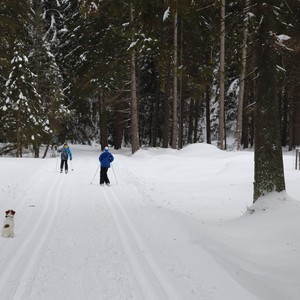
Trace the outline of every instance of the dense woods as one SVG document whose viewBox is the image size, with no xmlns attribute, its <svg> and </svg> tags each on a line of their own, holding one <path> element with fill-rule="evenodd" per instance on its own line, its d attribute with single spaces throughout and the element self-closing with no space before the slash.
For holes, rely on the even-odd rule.
<svg viewBox="0 0 300 300">
<path fill-rule="evenodd" d="M 284 189 L 281 145 L 291 150 L 300 143 L 300 4 L 299 0 L 275 1 L 246 0 L 242 1 L 206 0 L 200 1 L 162 0 L 71 0 L 2 0 L 0 10 L 0 127 L 1 153 L 12 153 L 20 158 L 24 149 L 30 149 L 38 158 L 40 145 L 44 144 L 48 146 L 68 140 L 87 144 L 96 139 L 103 146 L 110 144 L 116 149 L 130 145 L 133 154 L 142 146 L 161 147 L 179 149 L 190 143 L 218 141 L 219 148 L 227 149 L 229 144 L 238 149 L 255 147 L 255 199 L 267 191 Z M 263 185 L 263 177 L 267 173 L 275 177 Z"/>
</svg>

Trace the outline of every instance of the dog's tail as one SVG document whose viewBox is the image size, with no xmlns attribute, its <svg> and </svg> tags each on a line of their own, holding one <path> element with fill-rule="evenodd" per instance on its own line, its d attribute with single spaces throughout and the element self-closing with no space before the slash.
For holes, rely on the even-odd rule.
<svg viewBox="0 0 300 300">
<path fill-rule="evenodd" d="M 10 226 L 11 225 L 7 224 L 3 227 L 5 228 L 9 228 Z"/>
</svg>

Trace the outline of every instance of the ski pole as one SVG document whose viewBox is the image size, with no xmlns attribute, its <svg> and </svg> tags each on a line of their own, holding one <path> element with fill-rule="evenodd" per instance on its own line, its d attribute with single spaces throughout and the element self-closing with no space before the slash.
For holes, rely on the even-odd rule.
<svg viewBox="0 0 300 300">
<path fill-rule="evenodd" d="M 112 168 L 114 174 L 115 180 L 118 186 L 118 183 L 115 173 L 114 169 L 113 164 L 111 164 Z"/>
<path fill-rule="evenodd" d="M 70 160 L 71 165 L 71 169 L 73 172 L 73 165 L 72 160 Z"/>
<path fill-rule="evenodd" d="M 58 161 L 58 157 L 57 155 L 56 164 L 55 171 L 57 171 Z"/>
<path fill-rule="evenodd" d="M 100 165 L 99 164 L 95 173 L 91 182 L 89 183 L 92 184 L 97 173 L 99 169 Z"/>
</svg>

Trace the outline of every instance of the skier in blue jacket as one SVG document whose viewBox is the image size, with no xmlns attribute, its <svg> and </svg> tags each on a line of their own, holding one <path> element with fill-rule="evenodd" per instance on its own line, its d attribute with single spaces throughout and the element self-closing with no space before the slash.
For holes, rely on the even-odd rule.
<svg viewBox="0 0 300 300">
<path fill-rule="evenodd" d="M 110 184 L 110 182 L 107 175 L 108 169 L 110 166 L 111 162 L 113 162 L 114 158 L 114 156 L 109 152 L 109 148 L 107 146 L 103 149 L 105 150 L 100 154 L 99 159 L 101 165 L 100 172 L 100 185 L 104 185 L 104 183 L 109 186 Z"/>
<path fill-rule="evenodd" d="M 67 143 L 65 143 L 63 147 L 63 148 L 56 150 L 59 152 L 61 152 L 61 156 L 60 173 L 64 172 L 63 171 L 63 167 L 65 166 L 65 172 L 67 175 L 68 171 L 68 160 L 69 156 L 71 161 L 72 159 L 72 153 Z"/>
</svg>

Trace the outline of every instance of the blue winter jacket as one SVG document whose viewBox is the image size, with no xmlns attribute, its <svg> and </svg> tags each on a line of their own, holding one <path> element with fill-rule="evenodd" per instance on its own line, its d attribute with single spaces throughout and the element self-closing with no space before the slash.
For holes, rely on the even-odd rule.
<svg viewBox="0 0 300 300">
<path fill-rule="evenodd" d="M 102 167 L 110 168 L 108 167 L 110 167 L 110 163 L 113 162 L 114 158 L 114 156 L 107 150 L 103 151 L 99 157 L 99 159 L 101 166 Z"/>
<path fill-rule="evenodd" d="M 68 160 L 69 155 L 70 156 L 70 160 L 72 160 L 72 155 L 71 151 L 69 147 L 67 148 L 62 147 L 64 148 L 56 150 L 59 152 L 61 152 L 61 159 L 64 160 Z"/>
</svg>

